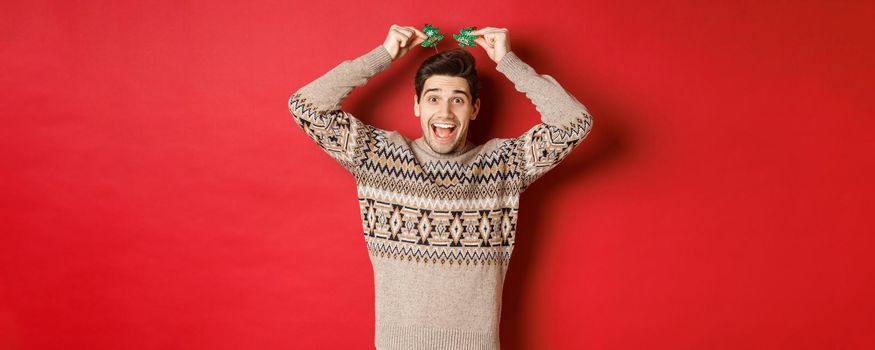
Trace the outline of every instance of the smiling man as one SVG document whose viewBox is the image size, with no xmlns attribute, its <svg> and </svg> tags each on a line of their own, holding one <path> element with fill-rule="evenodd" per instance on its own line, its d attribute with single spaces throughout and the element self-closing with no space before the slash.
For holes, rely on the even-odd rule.
<svg viewBox="0 0 875 350">
<path fill-rule="evenodd" d="M 444 154 L 457 152 L 464 149 L 468 144 L 466 137 L 470 121 L 474 120 L 479 110 L 480 100 L 472 98 L 471 90 L 469 82 L 466 78 L 476 80 L 476 74 L 473 70 L 473 59 L 467 51 L 459 49 L 441 55 L 437 55 L 423 63 L 423 67 L 441 67 L 454 60 L 460 63 L 470 64 L 470 71 L 461 73 L 466 77 L 456 77 L 442 74 L 452 74 L 452 71 L 435 73 L 433 70 L 421 69 L 416 82 L 417 91 L 414 97 L 414 115 L 419 117 L 423 132 L 423 136 L 428 146 L 435 152 Z"/>
<path fill-rule="evenodd" d="M 514 245 L 520 193 L 569 154 L 592 130 L 592 118 L 586 108 L 549 75 L 540 75 L 511 51 L 507 29 L 487 27 L 471 33 L 500 72 L 531 100 L 542 120 L 518 138 L 495 138 L 479 146 L 467 140 L 468 131 L 480 110 L 479 85 L 473 56 L 464 49 L 448 50 L 429 57 L 420 65 L 415 77 L 414 112 L 422 128 L 422 137 L 411 140 L 397 132 L 379 129 L 340 109 L 340 104 L 354 88 L 362 85 L 426 39 L 426 35 L 414 27 L 393 25 L 383 43 L 355 60 L 346 60 L 291 95 L 288 107 L 295 121 L 313 141 L 355 176 L 364 239 L 373 269 L 375 285 L 375 345 L 377 349 L 498 349 L 502 288 Z M 496 118 L 507 119 L 514 115 L 503 115 Z"/>
</svg>

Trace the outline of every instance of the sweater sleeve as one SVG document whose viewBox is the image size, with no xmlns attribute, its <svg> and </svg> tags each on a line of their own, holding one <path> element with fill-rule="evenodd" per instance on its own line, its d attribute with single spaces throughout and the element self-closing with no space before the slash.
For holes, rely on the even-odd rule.
<svg viewBox="0 0 875 350">
<path fill-rule="evenodd" d="M 355 87 L 362 86 L 374 76 L 388 67 L 392 61 L 389 52 L 380 44 L 367 53 L 353 60 L 345 60 L 320 77 L 302 87 L 291 95 L 288 102 L 288 108 L 294 120 L 316 144 L 355 175 L 364 144 L 379 130 L 364 123 L 352 115 L 340 109 L 341 103 Z"/>
<path fill-rule="evenodd" d="M 537 74 L 532 67 L 521 60 L 512 50 L 506 54 L 497 64 L 496 69 L 508 78 L 519 92 L 523 92 L 533 103 L 541 116 L 541 122 L 516 139 L 510 140 L 515 144 L 511 148 L 517 160 L 515 171 L 519 172 L 522 180 L 521 192 L 542 175 L 553 168 L 569 154 L 589 133 L 592 127 L 592 118 L 586 107 L 570 94 L 551 76 Z"/>
</svg>

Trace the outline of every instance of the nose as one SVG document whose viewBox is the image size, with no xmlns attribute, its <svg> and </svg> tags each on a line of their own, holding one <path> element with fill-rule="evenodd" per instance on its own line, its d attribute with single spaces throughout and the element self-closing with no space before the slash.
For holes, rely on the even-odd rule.
<svg viewBox="0 0 875 350">
<path fill-rule="evenodd" d="M 450 107 L 449 103 L 441 103 L 438 109 L 438 116 L 443 117 L 449 117 L 450 115 Z"/>
</svg>

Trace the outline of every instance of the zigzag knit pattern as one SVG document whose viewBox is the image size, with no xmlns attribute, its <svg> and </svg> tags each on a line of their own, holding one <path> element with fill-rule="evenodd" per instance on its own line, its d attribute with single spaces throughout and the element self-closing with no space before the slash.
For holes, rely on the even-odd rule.
<svg viewBox="0 0 875 350">
<path fill-rule="evenodd" d="M 356 176 L 363 233 L 371 255 L 424 264 L 479 265 L 508 264 L 514 246 L 519 195 L 527 186 L 562 160 L 591 130 L 591 116 L 584 110 L 578 118 L 570 118 L 572 123 L 561 127 L 540 123 L 518 138 L 500 139 L 491 147 L 478 146 L 476 155 L 464 163 L 437 159 L 420 160 L 409 142 L 401 142 L 389 132 L 367 125 L 342 110 L 319 111 L 302 94 L 293 94 L 289 100 L 289 108 L 296 122 L 319 146 Z"/>
<path fill-rule="evenodd" d="M 290 97 L 288 106 L 295 121 L 315 143 L 355 176 L 362 229 L 374 274 L 375 346 L 377 350 L 437 349 L 458 350 L 467 349 L 500 350 L 499 327 L 503 282 L 515 244 L 520 193 L 569 154 L 591 132 L 592 120 L 586 108 L 550 76 L 539 74 L 510 50 L 497 62 L 496 69 L 514 83 L 514 87 L 531 99 L 542 120 L 518 138 L 491 139 L 483 145 L 465 144 L 463 149 L 451 154 L 435 153 L 423 138 L 410 140 L 395 132 L 372 127 L 340 109 L 341 102 L 353 90 L 390 66 L 393 58 L 385 47 L 378 45 L 366 54 L 343 62 L 299 90 Z"/>
</svg>

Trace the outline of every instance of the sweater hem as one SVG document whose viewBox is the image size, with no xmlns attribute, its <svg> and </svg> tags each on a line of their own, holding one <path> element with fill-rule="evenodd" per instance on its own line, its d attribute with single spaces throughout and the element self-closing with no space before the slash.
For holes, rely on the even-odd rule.
<svg viewBox="0 0 875 350">
<path fill-rule="evenodd" d="M 377 325 L 375 336 L 375 345 L 377 350 L 500 350 L 498 331 L 474 331 L 425 327 L 392 325 Z"/>
</svg>

